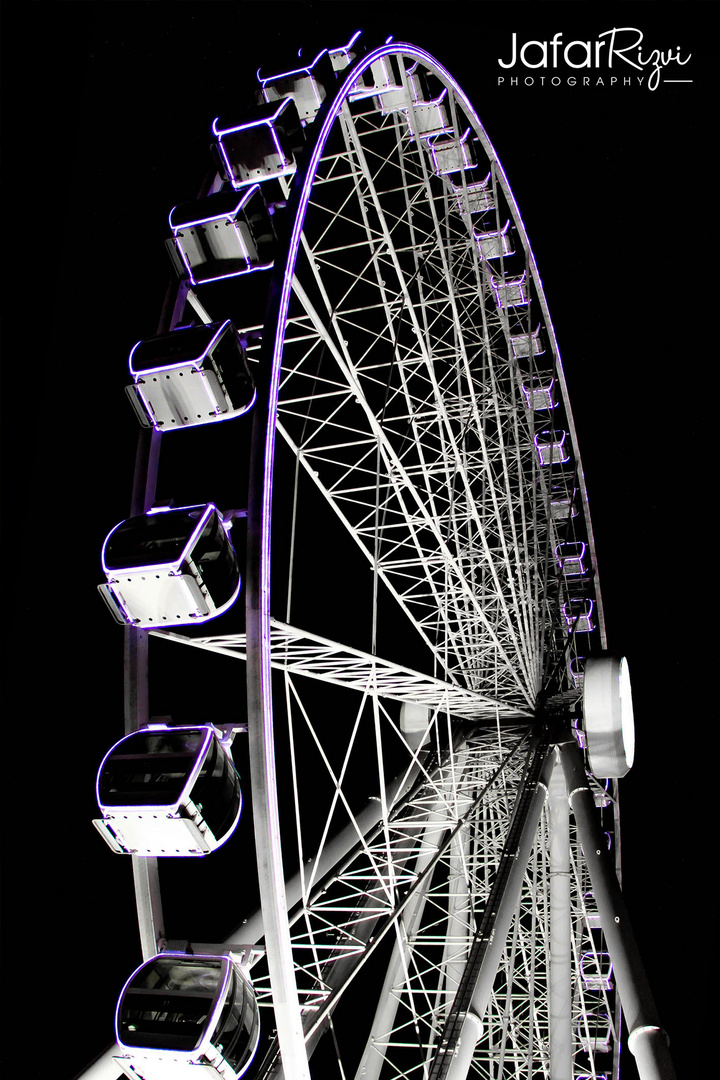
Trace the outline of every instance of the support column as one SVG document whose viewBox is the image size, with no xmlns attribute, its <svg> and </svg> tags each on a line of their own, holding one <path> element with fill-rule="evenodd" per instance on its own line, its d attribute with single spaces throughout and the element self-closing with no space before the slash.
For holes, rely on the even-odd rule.
<svg viewBox="0 0 720 1080">
<path fill-rule="evenodd" d="M 485 1014 L 511 923 L 518 906 L 527 865 L 538 828 L 541 813 L 546 800 L 553 763 L 552 755 L 548 755 L 544 763 L 532 797 L 512 865 L 495 918 L 492 939 L 487 948 L 476 982 L 471 1005 L 472 1010 L 481 1020 Z"/>
<path fill-rule="evenodd" d="M 447 1080 L 465 1080 L 468 1076 L 476 1046 L 483 1034 L 483 1026 L 481 1020 L 471 1011 L 466 1014 L 454 1056 L 447 1073 Z"/>
<path fill-rule="evenodd" d="M 515 835 L 509 838 L 501 859 L 501 870 L 488 898 L 480 936 L 473 947 L 456 1002 L 469 999 L 469 1005 L 463 1009 L 458 1019 L 449 1021 L 429 1073 L 430 1080 L 464 1080 L 472 1058 L 471 1053 L 466 1066 L 454 1063 L 461 1059 L 464 1064 L 469 1043 L 474 1048 L 479 1037 L 479 1030 L 487 1008 L 510 926 L 519 902 L 525 872 L 547 794 L 553 766 L 553 754 L 537 748 L 533 771 L 537 779 L 530 781 L 526 790 L 519 795 L 511 828 Z M 466 1050 L 460 1053 L 460 1047 L 464 1042 Z M 473 951 L 478 955 L 474 963 Z"/>
<path fill-rule="evenodd" d="M 399 995 L 395 990 L 404 983 L 404 972 L 412 964 L 412 948 L 410 941 L 423 916 L 431 879 L 429 877 L 412 899 L 405 910 L 385 976 L 383 987 L 378 997 L 378 1002 L 369 1037 L 354 1080 L 377 1080 L 384 1064 L 383 1042 L 392 1031 L 399 1003 Z M 447 811 L 440 801 L 430 812 L 422 840 L 422 849 L 417 858 L 414 869 L 417 876 L 422 874 L 434 856 L 434 850 L 439 844 L 447 829 L 448 819 Z"/>
<path fill-rule="evenodd" d="M 572 1018 L 572 981 L 570 867 L 569 808 L 566 784 L 561 764 L 556 756 L 548 794 L 549 840 L 550 947 L 549 983 L 550 1080 L 572 1080 L 573 1071 Z"/>
<path fill-rule="evenodd" d="M 635 1057 L 641 1080 L 677 1080 L 669 1052 L 667 1036 L 660 1025 L 658 1015 L 612 862 L 598 821 L 593 797 L 588 784 L 582 755 L 573 739 L 558 745 L 570 801 L 588 868 L 604 934 L 612 960 L 615 980 L 629 1032 L 628 1046 Z"/>
</svg>

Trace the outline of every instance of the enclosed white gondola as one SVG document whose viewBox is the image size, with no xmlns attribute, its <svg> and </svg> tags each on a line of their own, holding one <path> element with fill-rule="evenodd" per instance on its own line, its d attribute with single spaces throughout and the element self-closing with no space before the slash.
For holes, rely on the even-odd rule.
<svg viewBox="0 0 720 1080">
<path fill-rule="evenodd" d="M 535 331 L 530 333 L 524 333 L 521 335 L 511 336 L 510 341 L 514 359 L 542 355 L 546 352 L 542 338 L 540 324 Z"/>
<path fill-rule="evenodd" d="M 409 83 L 412 89 L 414 106 L 412 120 L 410 118 L 410 110 L 404 108 L 411 130 L 413 125 L 418 135 L 425 139 L 445 134 L 452 130 L 448 112 L 447 87 L 443 89 L 436 97 L 432 98 L 424 84 L 423 72 L 416 68 L 414 72 L 409 74 Z M 382 107 L 388 108 L 383 99 Z"/>
<path fill-rule="evenodd" d="M 217 1076 L 227 1080 L 236 1080 L 246 1072 L 256 1052 L 260 1034 L 259 1010 L 251 983 L 240 963 L 232 955 L 210 956 L 165 952 L 146 962 L 134 972 L 123 989 L 116 1010 L 116 1037 L 121 1052 L 114 1060 L 127 1076 L 137 1080 L 163 1080 L 167 1077 Z"/>
<path fill-rule="evenodd" d="M 603 989 L 608 990 L 612 989 L 612 976 L 613 966 L 609 953 L 603 950 L 599 951 L 594 949 L 584 953 L 580 960 L 580 974 L 586 989 L 599 990 Z"/>
<path fill-rule="evenodd" d="M 573 486 L 569 487 L 562 484 L 553 484 L 551 488 L 550 517 L 554 522 L 567 523 L 578 516 L 579 511 L 576 503 L 577 495 L 577 489 Z"/>
<path fill-rule="evenodd" d="M 304 47 L 293 52 L 286 63 L 280 62 L 270 71 L 258 70 L 257 77 L 260 83 L 263 101 L 269 104 L 291 98 L 295 105 L 300 123 L 303 127 L 313 122 L 327 94 L 326 81 L 334 82 L 334 73 L 345 69 L 354 57 L 352 47 L 360 36 L 360 31 L 354 33 L 346 45 L 338 47 L 313 49 Z"/>
<path fill-rule="evenodd" d="M 607 999 L 604 992 L 587 990 L 583 994 L 582 1006 L 583 1010 L 577 1024 L 578 1039 L 582 1050 L 589 1054 L 605 1054 L 610 1052 L 613 1044 L 613 1027 L 608 1008 Z"/>
<path fill-rule="evenodd" d="M 522 385 L 522 390 L 527 408 L 531 410 L 539 411 L 555 409 L 558 404 L 556 400 L 554 391 L 555 379 L 550 376 L 529 375 L 524 378 Z"/>
<path fill-rule="evenodd" d="M 430 149 L 432 166 L 437 176 L 443 176 L 474 168 L 477 163 L 472 132 L 468 127 L 459 138 L 452 134 L 442 134 L 430 139 L 428 144 Z"/>
<path fill-rule="evenodd" d="M 570 460 L 570 455 L 565 445 L 568 432 L 562 431 L 542 431 L 535 435 L 534 440 L 538 455 L 540 465 L 544 466 L 556 464 L 564 464 Z"/>
<path fill-rule="evenodd" d="M 568 602 L 562 605 L 562 610 L 568 632 L 576 634 L 585 633 L 591 633 L 596 627 L 594 616 L 594 601 L 589 598 L 571 598 Z"/>
<path fill-rule="evenodd" d="M 474 229 L 474 236 L 482 258 L 486 260 L 493 260 L 514 254 L 514 249 L 510 227 L 510 220 L 508 219 L 503 228 L 486 231 L 479 229 Z"/>
<path fill-rule="evenodd" d="M 97 587 L 117 621 L 147 628 L 203 622 L 222 613 L 232 605 L 240 591 L 241 579 L 237 556 L 228 535 L 233 520 L 226 520 L 212 503 L 179 508 L 160 508 L 121 522 L 107 536 L 102 549 L 102 566 L 108 582 Z"/>
<path fill-rule="evenodd" d="M 273 262 L 276 240 L 268 207 L 258 185 L 254 185 L 238 191 L 217 191 L 202 199 L 174 207 L 169 216 L 169 224 L 174 237 L 168 242 L 168 251 L 179 275 L 189 280 L 193 286 L 269 268 Z"/>
<path fill-rule="evenodd" d="M 186 727 L 152 724 L 125 737 L 115 744 L 102 761 L 97 777 L 96 788 L 97 801 L 102 817 L 92 822 L 114 852 L 149 857 L 202 856 L 217 849 L 232 834 L 240 818 L 242 799 L 239 777 L 232 760 L 229 743 L 212 725 Z"/>
<path fill-rule="evenodd" d="M 251 409 L 256 399 L 255 383 L 248 367 L 242 342 L 230 320 L 202 325 L 182 327 L 165 334 L 142 340 L 135 345 L 129 357 L 129 369 L 134 381 L 127 389 L 141 424 L 165 431 L 215 422 L 239 416 Z"/>
<path fill-rule="evenodd" d="M 565 577 L 583 576 L 587 571 L 585 561 L 587 546 L 583 541 L 571 541 L 558 544 L 555 549 L 555 555 L 558 567 Z"/>
<path fill-rule="evenodd" d="M 492 181 L 492 173 L 490 172 L 481 180 L 468 182 L 464 185 L 450 177 L 453 195 L 457 209 L 460 214 L 467 212 L 471 214 L 483 214 L 495 209 L 496 203 Z"/>
<path fill-rule="evenodd" d="M 223 117 L 215 118 L 211 131 L 217 140 L 216 151 L 232 187 L 239 190 L 251 184 L 292 174 L 296 168 L 296 156 L 304 145 L 304 135 L 295 101 L 290 96 L 277 100 L 271 100 L 253 108 L 238 118 L 231 121 Z"/>
</svg>

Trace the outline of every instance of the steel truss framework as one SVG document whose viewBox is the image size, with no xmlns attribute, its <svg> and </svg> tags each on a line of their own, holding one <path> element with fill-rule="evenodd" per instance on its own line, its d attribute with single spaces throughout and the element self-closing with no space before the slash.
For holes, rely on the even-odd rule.
<svg viewBox="0 0 720 1080">
<path fill-rule="evenodd" d="M 253 801 L 263 910 L 240 925 L 231 940 L 257 946 L 252 976 L 261 1005 L 273 1010 L 277 1031 L 254 1075 L 308 1078 L 310 1057 L 326 1077 L 456 1077 L 460 1029 L 474 1006 L 458 992 L 479 939 L 493 939 L 496 912 L 487 908 L 506 858 L 518 861 L 512 830 L 532 833 L 507 938 L 465 1069 L 482 1077 L 550 1077 L 552 1053 L 565 1055 L 557 1078 L 617 1076 L 619 1015 L 584 861 L 571 819 L 562 822 L 529 769 L 551 762 L 536 740 L 549 718 L 578 716 L 583 657 L 606 646 L 584 482 L 559 354 L 532 251 L 502 168 L 469 101 L 447 72 L 423 50 L 398 43 L 348 59 L 347 50 L 332 55 L 335 76 L 322 109 L 305 127 L 307 145 L 295 176 L 281 179 L 287 239 L 279 247 L 264 327 L 249 311 L 244 277 L 213 311 L 213 297 L 182 285 L 171 323 L 232 317 L 246 338 L 259 383 L 248 512 L 247 627 L 213 636 L 158 634 L 247 662 Z M 364 581 L 344 580 L 341 598 L 353 644 L 325 635 L 297 582 L 324 579 L 323 553 L 345 547 L 370 569 Z M 145 953 L 163 938 L 158 876 L 152 861 L 134 862 Z M 142 723 L 137 686 L 147 635 L 128 630 L 129 712 Z M 617 846 L 616 790 L 596 790 L 609 845 Z M 273 467 L 276 489 L 290 506 L 287 530 L 270 532 Z M 410 666 L 382 654 L 400 639 L 416 658 Z M 568 929 L 565 958 L 557 947 L 557 906 Z M 551 988 L 553 967 L 565 982 L 559 996 Z M 524 795 L 534 798 L 537 816 L 520 809 Z"/>
</svg>

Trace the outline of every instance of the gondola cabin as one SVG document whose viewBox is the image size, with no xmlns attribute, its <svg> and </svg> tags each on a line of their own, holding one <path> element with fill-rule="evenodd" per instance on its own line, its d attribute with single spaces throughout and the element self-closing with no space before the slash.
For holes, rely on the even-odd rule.
<svg viewBox="0 0 720 1080">
<path fill-rule="evenodd" d="M 262 100 L 269 104 L 292 97 L 300 123 L 304 126 L 314 120 L 326 95 L 326 90 L 323 76 L 312 70 L 317 66 L 321 71 L 323 63 L 329 59 L 327 50 L 322 49 L 308 64 L 297 66 L 297 53 L 294 58 L 294 62 L 275 70 L 275 74 L 268 74 L 258 71 L 258 79 L 261 85 Z"/>
<path fill-rule="evenodd" d="M 550 376 L 531 375 L 525 377 L 522 383 L 522 392 L 525 399 L 526 407 L 530 410 L 540 411 L 556 409 L 557 405 L 554 394 L 555 379 Z"/>
<path fill-rule="evenodd" d="M 221 614 L 233 604 L 240 590 L 241 580 L 237 557 L 228 535 L 231 522 L 226 522 L 212 503 L 180 508 L 161 508 L 121 522 L 107 536 L 102 551 L 102 566 L 108 582 L 98 588 L 117 622 L 148 628 L 160 628 L 207 621 Z"/>
<path fill-rule="evenodd" d="M 173 236 L 168 243 L 168 252 L 178 274 L 195 286 L 272 267 L 276 240 L 268 208 L 259 186 L 255 184 L 239 192 L 230 190 L 215 192 L 202 199 L 174 207 L 168 217 Z"/>
<path fill-rule="evenodd" d="M 594 601 L 589 598 L 572 598 L 562 605 L 562 611 L 568 633 L 578 634 L 591 632 L 597 627 L 594 618 Z"/>
<path fill-rule="evenodd" d="M 122 1053 L 113 1059 L 131 1080 L 198 1080 L 213 1077 L 235 1080 L 245 1074 L 257 1050 L 260 1032 L 259 1010 L 251 983 L 240 964 L 232 956 L 204 956 L 165 952 L 146 962 L 134 972 L 123 989 L 116 1010 L 116 1039 Z"/>
<path fill-rule="evenodd" d="M 356 56 L 350 50 L 361 33 L 355 32 L 346 45 L 337 48 L 321 49 L 315 53 L 311 50 L 294 51 L 285 61 L 280 57 L 278 66 L 271 72 L 258 70 L 257 77 L 261 85 L 263 101 L 267 103 L 279 102 L 291 97 L 296 107 L 298 117 L 303 127 L 314 120 L 327 93 L 327 83 L 334 80 L 333 73 L 344 70 Z M 298 58 L 302 61 L 298 67 Z"/>
<path fill-rule="evenodd" d="M 293 174 L 297 169 L 296 158 L 304 146 L 305 138 L 295 102 L 291 96 L 258 105 L 231 121 L 224 117 L 218 117 L 213 121 L 212 132 L 216 139 L 217 155 L 234 190 L 241 190 L 247 185 Z"/>
<path fill-rule="evenodd" d="M 535 435 L 534 442 L 538 455 L 540 466 L 546 466 L 556 464 L 564 464 L 570 460 L 570 455 L 564 444 L 568 433 L 564 431 L 543 431 Z"/>
<path fill-rule="evenodd" d="M 247 364 L 244 350 L 237 333 L 230 320 L 203 325 L 185 327 L 138 342 L 129 356 L 129 368 L 134 383 L 126 389 L 142 425 L 164 431 L 206 424 L 244 415 L 252 407 L 256 399 L 255 385 Z"/>
<path fill-rule="evenodd" d="M 565 577 L 582 576 L 587 573 L 586 558 L 587 546 L 584 542 L 573 541 L 561 543 L 555 547 L 555 555 L 558 567 Z"/>
<path fill-rule="evenodd" d="M 486 260 L 492 260 L 514 254 L 514 249 L 510 232 L 510 223 L 509 219 L 501 230 L 483 231 L 475 229 L 474 234 L 481 256 Z"/>
<path fill-rule="evenodd" d="M 573 686 L 577 689 L 582 689 L 584 681 L 584 670 L 585 658 L 577 656 L 570 659 L 568 666 L 568 673 Z"/>
<path fill-rule="evenodd" d="M 612 977 L 613 965 L 609 953 L 605 951 L 598 951 L 594 950 L 583 953 L 580 962 L 580 974 L 586 989 L 605 990 L 612 989 Z"/>
<path fill-rule="evenodd" d="M 469 127 L 459 138 L 453 133 L 444 133 L 428 140 L 428 145 L 430 150 L 433 170 L 438 177 L 474 168 L 477 163 L 474 144 L 475 140 Z"/>
<path fill-rule="evenodd" d="M 179 727 L 157 724 L 134 732 L 116 743 L 102 761 L 96 780 L 97 801 L 102 817 L 93 823 L 114 852 L 149 857 L 203 856 L 222 845 L 233 832 L 240 818 L 242 799 L 239 777 L 232 760 L 228 744 L 222 740 L 213 726 Z"/>
<path fill-rule="evenodd" d="M 604 992 L 596 992 L 585 990 L 581 1006 L 583 1010 L 577 1023 L 577 1032 L 581 1049 L 589 1054 L 609 1053 L 613 1043 L 613 1027 L 609 1014 L 607 999 Z"/>
</svg>

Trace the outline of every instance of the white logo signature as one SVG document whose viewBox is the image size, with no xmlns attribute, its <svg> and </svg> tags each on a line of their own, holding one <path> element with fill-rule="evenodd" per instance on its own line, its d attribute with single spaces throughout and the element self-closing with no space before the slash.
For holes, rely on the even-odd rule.
<svg viewBox="0 0 720 1080">
<path fill-rule="evenodd" d="M 497 59 L 501 68 L 508 69 L 519 63 L 529 69 L 557 69 L 560 57 L 566 66 L 574 70 L 606 68 L 610 70 L 621 68 L 626 65 L 647 75 L 647 87 L 654 91 L 661 82 L 661 72 L 670 65 L 684 66 L 691 58 L 691 53 L 683 58 L 680 46 L 663 50 L 655 48 L 643 52 L 644 33 L 636 28 L 624 27 L 601 32 L 594 41 L 573 40 L 564 45 L 561 32 L 556 33 L 550 41 L 528 40 L 518 48 L 517 33 L 512 33 L 512 52 L 510 60 Z M 665 79 L 664 81 L 691 81 Z"/>
</svg>

